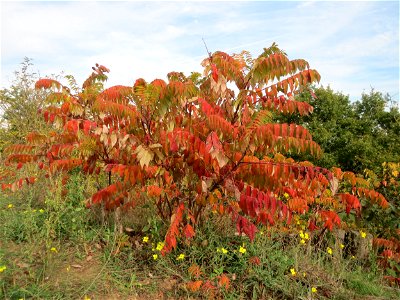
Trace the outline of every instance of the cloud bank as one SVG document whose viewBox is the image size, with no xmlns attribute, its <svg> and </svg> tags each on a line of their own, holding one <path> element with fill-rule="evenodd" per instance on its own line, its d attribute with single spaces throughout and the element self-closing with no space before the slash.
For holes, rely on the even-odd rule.
<svg viewBox="0 0 400 300">
<path fill-rule="evenodd" d="M 287 52 L 290 58 L 303 58 L 309 61 L 311 67 L 317 69 L 322 77 L 321 84 L 350 95 L 352 100 L 358 100 L 363 91 L 368 92 L 371 87 L 391 95 L 395 100 L 399 100 L 399 2 L 394 2 L 10 2 L 1 2 L 1 87 L 9 86 L 13 77 L 13 71 L 17 70 L 24 57 L 32 58 L 35 70 L 39 70 L 42 76 L 61 73 L 74 75 L 78 82 L 82 82 L 91 72 L 91 67 L 97 62 L 111 69 L 108 86 L 119 84 L 131 85 L 139 76 L 149 81 L 155 78 L 165 78 L 169 71 L 182 71 L 189 75 L 191 71 L 202 71 L 200 63 L 207 55 L 203 42 L 203 37 L 210 51 L 220 50 L 231 53 L 249 50 L 255 57 L 274 42 Z"/>
</svg>

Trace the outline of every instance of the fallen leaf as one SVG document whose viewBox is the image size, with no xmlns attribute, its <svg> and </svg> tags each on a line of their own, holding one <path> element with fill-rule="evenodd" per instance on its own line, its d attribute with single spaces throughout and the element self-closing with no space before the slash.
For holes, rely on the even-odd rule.
<svg viewBox="0 0 400 300">
<path fill-rule="evenodd" d="M 76 264 L 72 264 L 71 267 L 81 269 L 79 268 L 83 268 L 82 265 Z"/>
<path fill-rule="evenodd" d="M 192 292 L 195 292 L 199 290 L 202 284 L 202 280 L 199 280 L 195 281 L 191 281 L 187 283 L 186 284 L 187 289 Z"/>
<path fill-rule="evenodd" d="M 218 285 L 225 288 L 225 290 L 228 290 L 230 285 L 230 281 L 228 277 L 224 274 L 221 274 L 219 277 Z"/>
</svg>

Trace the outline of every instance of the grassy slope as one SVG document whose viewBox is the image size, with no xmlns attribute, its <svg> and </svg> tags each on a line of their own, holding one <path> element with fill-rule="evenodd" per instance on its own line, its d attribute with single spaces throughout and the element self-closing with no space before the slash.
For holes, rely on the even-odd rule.
<svg viewBox="0 0 400 300">
<path fill-rule="evenodd" d="M 394 287 L 385 286 L 372 251 L 365 257 L 350 254 L 345 258 L 336 234 L 327 234 L 321 244 L 312 247 L 315 238 L 311 235 L 304 245 L 300 243 L 299 233 L 303 226 L 299 221 L 298 231 L 289 235 L 270 230 L 259 232 L 254 243 L 250 243 L 246 237 L 236 236 L 229 219 L 210 212 L 209 222 L 202 226 L 193 240 L 165 257 L 161 256 L 156 248 L 164 233 L 165 227 L 153 214 L 152 206 L 141 205 L 134 211 L 124 214 L 121 222 L 127 230 L 121 234 L 113 224 L 113 215 L 101 221 L 98 217 L 99 212 L 84 209 L 84 199 L 89 183 L 74 175 L 67 186 L 68 191 L 64 199 L 60 189 L 48 190 L 38 184 L 29 190 L 23 190 L 11 195 L 1 194 L 0 199 L 0 267 L 6 267 L 0 274 L 0 298 L 11 299 L 131 299 L 179 299 L 196 298 L 249 299 L 400 299 L 400 291 Z M 187 282 L 202 281 L 202 289 L 192 292 Z M 228 286 L 222 283 L 223 273 L 229 280 Z M 184 259 L 178 260 L 179 254 L 184 254 Z M 332 254 L 327 252 L 327 247 L 332 248 Z M 148 242 L 142 241 L 145 236 L 149 238 Z"/>
</svg>

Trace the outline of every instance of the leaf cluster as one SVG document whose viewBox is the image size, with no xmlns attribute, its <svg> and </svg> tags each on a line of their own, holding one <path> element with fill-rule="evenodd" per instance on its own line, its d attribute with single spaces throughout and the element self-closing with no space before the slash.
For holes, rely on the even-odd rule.
<svg viewBox="0 0 400 300">
<path fill-rule="evenodd" d="M 68 87 L 53 79 L 40 79 L 35 83 L 36 90 L 48 90 L 47 105 L 42 110 L 43 117 L 52 130 L 46 134 L 31 131 L 26 138 L 26 144 L 12 146 L 6 149 L 5 172 L 1 177 L 3 190 L 20 188 L 26 182 L 30 184 L 35 181 L 27 177 L 29 165 L 49 178 L 79 168 L 83 173 L 108 177 L 107 185 L 98 179 L 98 189 L 87 202 L 87 207 L 100 205 L 109 211 L 119 208 L 126 209 L 134 208 L 140 198 L 155 204 L 158 213 L 169 225 L 165 238 L 164 254 L 176 248 L 179 242 L 189 242 L 194 236 L 196 227 L 207 221 L 205 217 L 210 210 L 231 217 L 238 233 L 247 235 L 252 241 L 260 226 L 276 226 L 285 231 L 290 230 L 293 213 L 302 216 L 308 223 L 310 230 L 330 230 L 343 224 L 339 214 L 343 212 L 360 216 L 360 199 L 376 203 L 383 209 L 387 208 L 387 202 L 381 194 L 371 190 L 371 185 L 352 173 L 318 167 L 307 161 L 295 161 L 293 157 L 305 155 L 320 157 L 321 149 L 307 128 L 292 122 L 275 122 L 273 117 L 279 115 L 295 115 L 308 116 L 313 110 L 310 103 L 295 98 L 321 77 L 302 59 L 291 59 L 274 44 L 254 60 L 245 55 L 231 55 L 218 51 L 203 61 L 204 71 L 202 80 L 195 73 L 188 77 L 178 72 L 168 73 L 168 81 L 156 79 L 149 83 L 142 79 L 137 79 L 133 86 L 115 86 L 105 89 L 104 85 L 109 69 L 96 63 L 92 73 L 79 89 L 74 83 Z"/>
</svg>

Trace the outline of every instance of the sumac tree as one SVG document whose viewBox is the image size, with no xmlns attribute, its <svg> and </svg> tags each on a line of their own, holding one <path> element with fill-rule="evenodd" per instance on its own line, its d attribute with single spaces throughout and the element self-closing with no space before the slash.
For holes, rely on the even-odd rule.
<svg viewBox="0 0 400 300">
<path fill-rule="evenodd" d="M 177 72 L 168 73 L 168 81 L 156 79 L 151 82 L 139 79 L 131 86 L 115 86 L 105 89 L 103 85 L 110 70 L 98 64 L 81 87 L 67 87 L 52 79 L 40 79 L 35 87 L 52 91 L 47 100 L 51 104 L 42 111 L 45 120 L 54 126 L 54 131 L 47 135 L 31 132 L 26 138 L 26 144 L 13 145 L 6 150 L 9 155 L 5 162 L 8 168 L 20 168 L 25 164 L 34 164 L 49 175 L 81 167 L 83 172 L 91 174 L 107 173 L 110 182 L 93 195 L 86 205 L 90 207 L 102 203 L 106 209 L 134 207 L 136 198 L 145 193 L 148 200 L 154 202 L 161 217 L 171 221 L 165 239 L 164 254 L 175 248 L 179 239 L 189 239 L 194 236 L 196 226 L 203 218 L 207 209 L 230 215 L 239 233 L 243 233 L 253 240 L 258 226 L 290 226 L 293 214 L 301 215 L 308 220 L 310 229 L 331 229 L 342 224 L 339 212 L 360 215 L 361 209 L 360 198 L 370 199 L 382 207 L 388 206 L 384 196 L 370 189 L 368 182 L 340 169 L 332 171 L 290 158 L 291 154 L 306 153 L 317 156 L 322 154 L 319 146 L 313 140 L 307 129 L 296 124 L 272 123 L 276 114 L 290 114 L 309 115 L 314 108 L 306 102 L 295 101 L 295 95 L 321 79 L 318 72 L 309 68 L 308 62 L 302 59 L 291 59 L 274 44 L 254 59 L 247 52 L 231 55 L 216 51 L 203 61 L 204 78 L 187 77 Z M 34 181 L 35 177 L 17 178 L 11 183 L 12 169 L 3 177 L 3 190 L 16 188 Z"/>
</svg>

